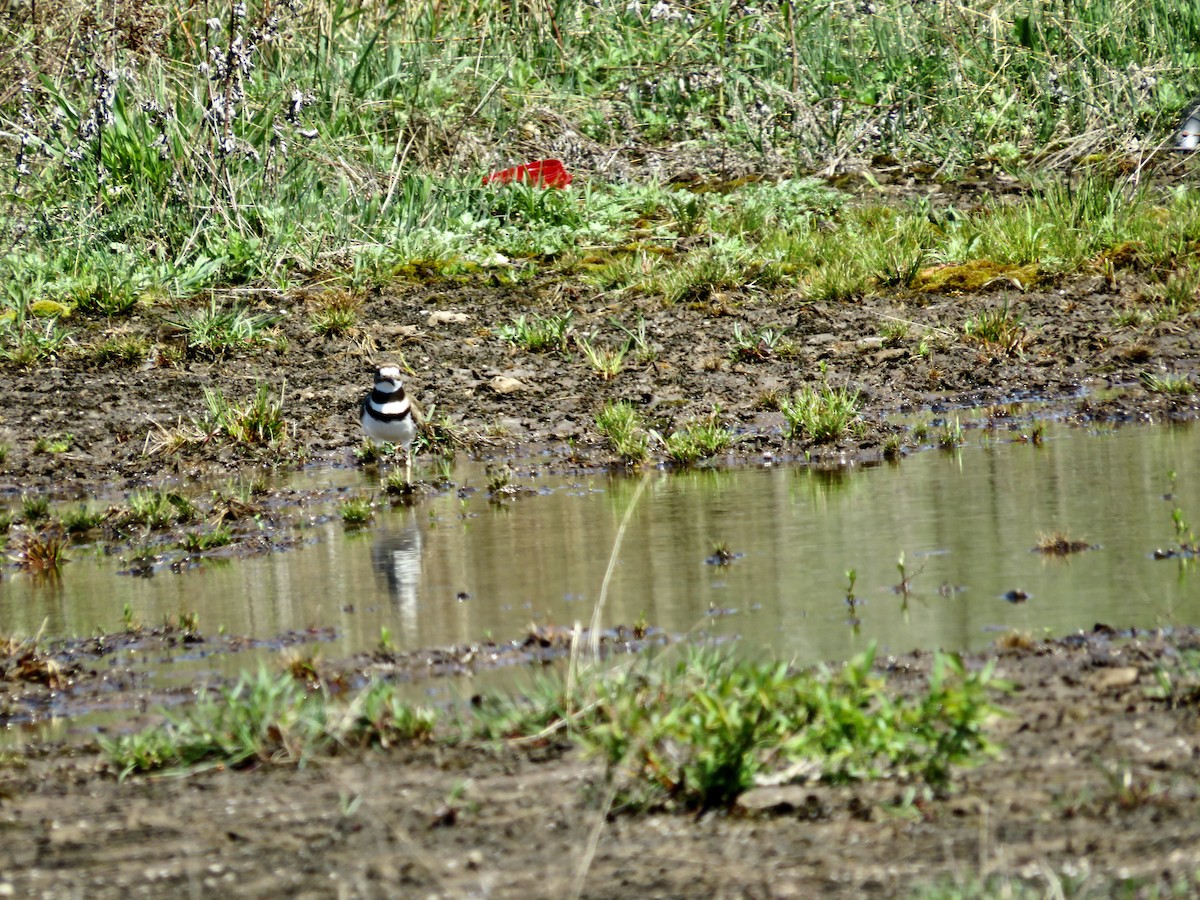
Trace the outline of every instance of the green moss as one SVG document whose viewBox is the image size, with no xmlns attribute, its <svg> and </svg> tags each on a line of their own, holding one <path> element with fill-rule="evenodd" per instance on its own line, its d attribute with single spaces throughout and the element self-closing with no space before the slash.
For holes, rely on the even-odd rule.
<svg viewBox="0 0 1200 900">
<path fill-rule="evenodd" d="M 30 315 L 35 317 L 44 319 L 65 317 L 71 314 L 71 307 L 53 300 L 45 299 L 37 301 L 30 305 L 29 310 Z"/>
<path fill-rule="evenodd" d="M 976 292 L 995 286 L 1019 286 L 1026 289 L 1042 280 L 1037 263 L 1020 266 L 999 264 L 990 260 L 974 260 L 966 263 L 935 266 L 919 271 L 913 281 L 913 286 L 916 290 L 927 293 Z"/>
</svg>

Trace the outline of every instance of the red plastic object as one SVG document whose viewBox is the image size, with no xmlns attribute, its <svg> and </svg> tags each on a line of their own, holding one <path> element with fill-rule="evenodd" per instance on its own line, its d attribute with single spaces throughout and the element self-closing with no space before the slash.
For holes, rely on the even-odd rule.
<svg viewBox="0 0 1200 900">
<path fill-rule="evenodd" d="M 564 188 L 572 182 L 573 178 L 559 159 L 547 159 L 524 164 L 487 175 L 483 180 L 484 185 L 492 183 L 505 184 L 516 182 L 551 188 Z"/>
</svg>

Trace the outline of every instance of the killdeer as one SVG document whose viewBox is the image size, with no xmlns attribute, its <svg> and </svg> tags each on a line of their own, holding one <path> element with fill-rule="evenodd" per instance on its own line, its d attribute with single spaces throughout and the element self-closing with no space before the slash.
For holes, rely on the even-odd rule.
<svg viewBox="0 0 1200 900">
<path fill-rule="evenodd" d="M 400 369 L 394 365 L 386 364 L 376 368 L 373 389 L 364 399 L 362 406 L 361 424 L 368 438 L 381 442 L 389 442 L 404 449 L 406 464 L 406 482 L 411 482 L 411 458 L 410 447 L 416 433 L 416 427 L 410 402 L 406 395 L 400 376 Z"/>
<path fill-rule="evenodd" d="M 1178 151 L 1193 152 L 1200 148 L 1200 101 L 1197 101 L 1185 112 L 1174 136 L 1174 149 Z"/>
</svg>

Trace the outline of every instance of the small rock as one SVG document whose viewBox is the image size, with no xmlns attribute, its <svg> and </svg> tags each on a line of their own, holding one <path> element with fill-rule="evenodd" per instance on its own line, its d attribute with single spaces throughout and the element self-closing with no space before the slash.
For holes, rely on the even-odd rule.
<svg viewBox="0 0 1200 900">
<path fill-rule="evenodd" d="M 1116 668 L 1106 668 L 1093 673 L 1089 680 L 1090 687 L 1098 691 L 1115 690 L 1133 685 L 1139 678 L 1139 670 L 1134 667 L 1118 667 Z"/>
<path fill-rule="evenodd" d="M 738 797 L 737 806 L 745 812 L 763 814 L 767 813 L 778 814 L 789 814 L 805 808 L 809 805 L 810 789 L 802 785 L 787 785 L 783 786 L 755 788 L 747 791 Z"/>
<path fill-rule="evenodd" d="M 517 379 L 505 376 L 495 376 L 489 381 L 489 385 L 496 393 L 503 394 L 507 394 L 528 389 L 526 385 Z"/>
<path fill-rule="evenodd" d="M 432 327 L 444 324 L 463 324 L 469 322 L 472 317 L 468 314 L 460 312 L 442 311 L 435 311 L 428 316 L 427 325 Z"/>
<path fill-rule="evenodd" d="M 417 337 L 421 335 L 420 325 L 381 325 L 375 330 L 378 335 L 384 337 Z"/>
</svg>

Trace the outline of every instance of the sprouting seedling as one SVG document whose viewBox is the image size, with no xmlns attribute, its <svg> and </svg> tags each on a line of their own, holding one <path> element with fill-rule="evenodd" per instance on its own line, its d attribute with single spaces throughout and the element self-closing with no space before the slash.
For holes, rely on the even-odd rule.
<svg viewBox="0 0 1200 900">
<path fill-rule="evenodd" d="M 858 635 L 861 625 L 861 621 L 857 614 L 857 609 L 859 602 L 855 595 L 854 590 L 857 578 L 857 572 L 854 568 L 846 570 L 847 584 L 845 601 L 850 611 L 850 617 L 848 621 L 855 635 Z"/>
<path fill-rule="evenodd" d="M 912 588 L 912 581 L 919 575 L 923 568 L 923 566 L 910 574 L 907 570 L 905 554 L 902 550 L 897 559 L 896 567 L 900 577 L 899 583 L 893 586 L 893 591 L 903 596 L 906 603 Z"/>
</svg>

